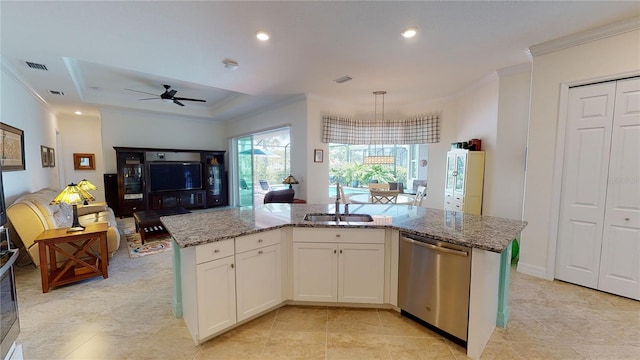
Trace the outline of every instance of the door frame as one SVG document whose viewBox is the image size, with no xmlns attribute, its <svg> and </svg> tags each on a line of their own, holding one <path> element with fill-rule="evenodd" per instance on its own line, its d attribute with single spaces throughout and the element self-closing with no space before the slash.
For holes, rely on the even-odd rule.
<svg viewBox="0 0 640 360">
<path fill-rule="evenodd" d="M 560 212 L 562 189 L 562 182 L 564 175 L 564 164 L 569 93 L 571 87 L 590 85 L 602 82 L 617 81 L 627 78 L 640 76 L 640 71 L 634 71 L 623 73 L 603 76 L 580 80 L 560 83 L 560 89 L 557 130 L 555 144 L 555 155 L 552 180 L 552 190 L 551 203 L 549 215 L 549 239 L 547 251 L 547 259 L 545 279 L 552 280 L 555 278 L 555 269 L 558 241 L 558 233 L 560 226 Z"/>
</svg>

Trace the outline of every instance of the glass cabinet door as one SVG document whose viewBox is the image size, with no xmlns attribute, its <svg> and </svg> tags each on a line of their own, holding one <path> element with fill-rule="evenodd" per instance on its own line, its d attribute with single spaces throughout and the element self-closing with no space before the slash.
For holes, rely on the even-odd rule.
<svg viewBox="0 0 640 360">
<path fill-rule="evenodd" d="M 134 197 L 131 195 L 137 195 L 142 194 L 143 190 L 143 178 L 142 165 L 127 165 L 123 166 L 121 170 L 123 174 L 123 185 L 124 199 L 136 199 L 139 197 Z"/>
<path fill-rule="evenodd" d="M 222 165 L 208 164 L 207 167 L 207 182 L 208 196 L 222 196 Z"/>
<path fill-rule="evenodd" d="M 466 155 L 461 154 L 456 156 L 456 167 L 455 172 L 456 170 L 455 191 L 457 193 L 464 193 L 464 182 L 466 162 Z"/>
<path fill-rule="evenodd" d="M 451 154 L 447 154 L 446 175 L 445 193 L 452 193 L 453 191 L 455 178 L 454 174 L 456 162 L 455 161 L 455 155 Z"/>
</svg>

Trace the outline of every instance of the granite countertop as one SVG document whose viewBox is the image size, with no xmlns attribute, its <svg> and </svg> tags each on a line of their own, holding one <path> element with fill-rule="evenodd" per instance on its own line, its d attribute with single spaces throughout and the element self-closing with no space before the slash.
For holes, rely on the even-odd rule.
<svg viewBox="0 0 640 360">
<path fill-rule="evenodd" d="M 334 205 L 294 204 L 279 204 L 273 203 L 251 207 L 232 207 L 217 209 L 209 209 L 188 214 L 160 217 L 161 221 L 180 247 L 189 247 L 283 227 L 354 228 L 390 228 L 421 236 L 428 236 L 449 243 L 501 253 L 527 224 L 526 222 L 489 216 L 480 216 L 451 211 L 405 205 L 350 204 L 350 214 L 369 214 L 374 218 L 374 222 L 313 222 L 302 220 L 306 213 L 334 213 Z"/>
</svg>

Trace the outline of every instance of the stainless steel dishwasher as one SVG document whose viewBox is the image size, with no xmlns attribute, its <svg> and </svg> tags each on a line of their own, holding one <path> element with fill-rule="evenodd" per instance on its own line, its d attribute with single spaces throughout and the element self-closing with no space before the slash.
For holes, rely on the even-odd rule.
<svg viewBox="0 0 640 360">
<path fill-rule="evenodd" d="M 467 338 L 470 286 L 471 258 L 471 249 L 466 247 L 446 243 L 438 240 L 401 233 L 399 259 L 399 286 L 398 303 L 403 313 L 411 315 L 466 342 Z"/>
</svg>

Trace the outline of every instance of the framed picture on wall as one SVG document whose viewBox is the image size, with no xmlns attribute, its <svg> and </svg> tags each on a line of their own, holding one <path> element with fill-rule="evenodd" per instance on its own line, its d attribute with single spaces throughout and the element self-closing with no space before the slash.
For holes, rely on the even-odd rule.
<svg viewBox="0 0 640 360">
<path fill-rule="evenodd" d="M 41 151 L 41 161 L 42 167 L 49 167 L 49 156 L 48 147 L 40 145 Z"/>
<path fill-rule="evenodd" d="M 323 150 L 321 149 L 314 149 L 314 162 L 318 163 L 322 163 L 323 161 Z"/>
<path fill-rule="evenodd" d="M 14 171 L 25 170 L 24 136 L 24 132 L 21 130 L 6 124 L 0 122 L 0 162 L 3 171 Z"/>
<path fill-rule="evenodd" d="M 73 153 L 74 161 L 74 170 L 95 170 L 95 155 L 88 153 Z"/>
<path fill-rule="evenodd" d="M 52 148 L 48 148 L 48 152 L 49 166 L 51 167 L 55 167 L 55 150 Z"/>
</svg>

